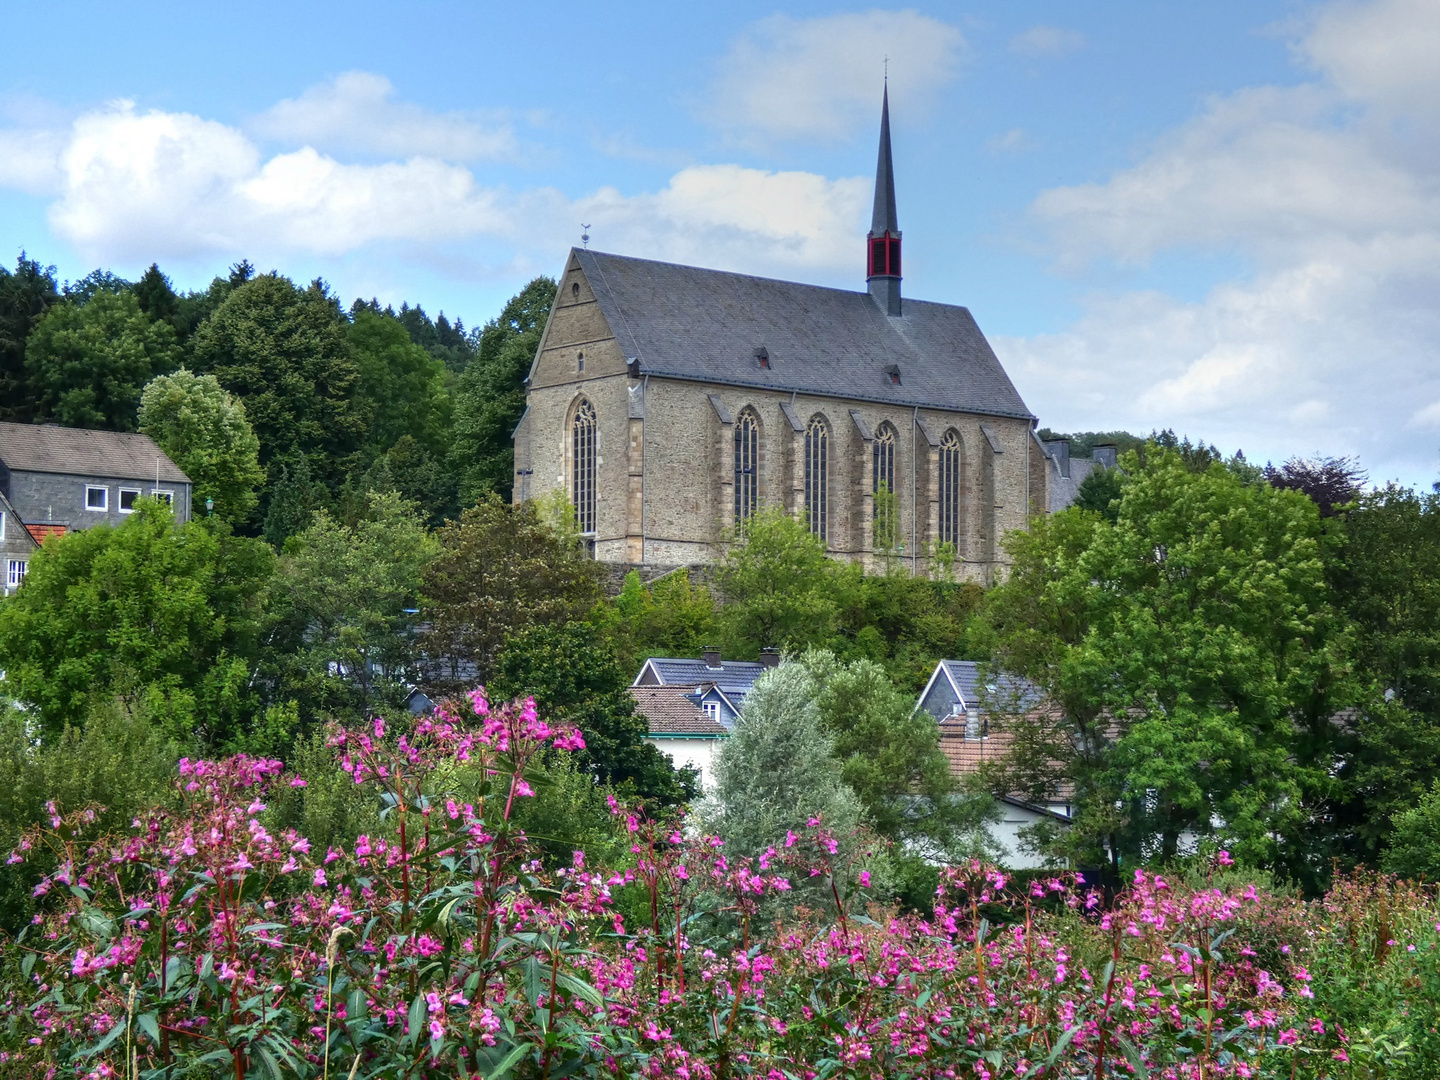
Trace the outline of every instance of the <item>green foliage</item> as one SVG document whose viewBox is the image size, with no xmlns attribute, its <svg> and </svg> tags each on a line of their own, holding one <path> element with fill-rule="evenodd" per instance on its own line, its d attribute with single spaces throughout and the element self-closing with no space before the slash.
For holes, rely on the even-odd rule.
<svg viewBox="0 0 1440 1080">
<path fill-rule="evenodd" d="M 26 343 L 32 330 L 50 308 L 60 301 L 52 267 L 45 268 L 21 251 L 14 273 L 0 266 L 0 420 L 25 422 L 34 419 L 34 393 L 25 366 Z"/>
<path fill-rule="evenodd" d="M 950 863 L 988 850 L 984 827 L 995 807 L 991 797 L 960 791 L 939 743 L 939 729 L 933 717 L 915 707 L 914 695 L 896 689 L 880 665 L 867 659 L 843 664 L 830 652 L 813 650 L 805 654 L 801 664 L 814 683 L 814 699 L 822 727 L 833 743 L 832 754 L 842 767 L 842 779 L 860 800 L 866 822 L 880 835 Z"/>
<path fill-rule="evenodd" d="M 628 861 L 631 839 L 628 833 L 618 831 L 607 802 L 612 790 L 596 782 L 592 772 L 580 766 L 573 754 L 555 751 L 530 776 L 537 797 L 517 801 L 513 820 L 539 848 L 545 863 L 558 868 L 572 865 L 574 851 L 583 851 L 589 865 L 617 865 Z"/>
<path fill-rule="evenodd" d="M 34 395 L 37 419 L 53 419 L 67 426 L 134 431 L 142 388 L 155 376 L 172 370 L 179 362 L 180 352 L 173 329 L 168 324 L 153 322 L 140 308 L 135 296 L 128 291 L 116 292 L 98 289 L 85 303 L 66 302 L 53 306 L 37 323 L 26 345 L 26 369 Z"/>
<path fill-rule="evenodd" d="M 269 811 L 267 824 L 278 830 L 292 828 L 309 839 L 316 850 L 351 849 L 359 835 L 387 835 L 391 831 L 382 820 L 374 797 L 338 766 L 324 731 L 312 731 L 295 739 L 284 760 L 288 768 L 306 778 L 306 786 L 297 788 L 282 786 L 273 788 L 267 801 Z"/>
<path fill-rule="evenodd" d="M 98 526 L 50 540 L 31 560 L 24 586 L 0 607 L 0 670 L 6 671 L 6 686 L 18 701 L 34 708 L 40 731 L 54 735 L 82 721 L 93 709 L 117 696 L 130 708 L 144 702 L 153 721 L 173 734 L 194 734 L 207 742 L 221 742 L 239 731 L 247 712 L 247 655 L 253 652 L 259 613 L 257 595 L 272 571 L 273 558 L 263 544 L 231 536 L 223 526 L 176 525 L 164 503 L 140 498 L 135 513 L 119 527 Z"/>
<path fill-rule="evenodd" d="M 307 528 L 289 538 L 269 590 L 264 671 L 273 700 L 301 702 L 303 724 L 325 714 L 360 720 L 382 704 L 398 705 L 404 694 L 404 672 L 413 652 L 413 612 L 417 607 L 422 574 L 438 549 L 413 506 L 393 492 L 370 496 L 365 516 L 352 525 L 337 521 L 322 510 Z"/>
<path fill-rule="evenodd" d="M 704 648 L 718 640 L 718 611 L 714 600 L 705 585 L 692 583 L 688 570 L 679 569 L 655 580 L 648 586 L 642 584 L 639 573 L 633 570 L 627 573 L 620 593 L 611 601 L 596 606 L 591 618 L 622 665 L 632 672 L 650 656 L 698 656 Z"/>
<path fill-rule="evenodd" d="M 539 276 L 508 302 L 499 317 L 486 324 L 480 335 L 477 356 L 461 375 L 455 406 L 454 468 L 461 474 L 461 499 L 466 505 L 489 491 L 508 501 L 512 496 L 514 468 L 512 434 L 523 413 L 525 402 L 524 380 L 533 361 L 557 288 L 554 279 Z"/>
<path fill-rule="evenodd" d="M 268 507 L 265 513 L 262 531 L 265 539 L 277 550 L 282 550 L 288 539 L 309 526 L 316 514 L 326 508 L 329 501 L 329 493 L 324 484 L 313 476 L 308 459 L 302 457 L 271 465 L 271 483 L 268 493 Z"/>
<path fill-rule="evenodd" d="M 1354 669 L 1363 681 L 1348 763 L 1341 773 L 1345 790 L 1337 808 L 1340 829 L 1353 836 L 1354 857 L 1373 862 L 1395 816 L 1417 805 L 1440 770 L 1440 497 L 1390 485 L 1366 494 L 1339 519 L 1345 557 L 1334 564 L 1332 579 L 1338 601 L 1354 626 Z"/>
<path fill-rule="evenodd" d="M 166 802 L 180 747 L 149 719 L 145 708 L 98 698 L 81 723 L 39 737 L 23 712 L 0 703 L 0 852 L 11 852 L 25 829 L 48 819 L 46 804 L 53 802 L 62 813 L 99 806 L 99 826 L 105 829 L 126 827 L 141 810 Z M 22 869 L 10 869 L 0 877 L 0 928 L 13 933 L 28 921 L 34 905 L 29 892 L 38 874 L 54 869 L 53 865 L 33 863 Z"/>
<path fill-rule="evenodd" d="M 196 376 L 183 368 L 173 374 L 159 376 L 146 386 L 140 398 L 139 429 L 152 438 L 190 479 L 193 485 L 192 506 L 197 515 L 202 512 L 207 499 L 213 499 L 217 516 L 233 525 L 245 521 L 258 502 L 257 489 L 266 477 L 259 464 L 259 443 L 247 420 L 243 404 L 226 392 L 212 375 Z"/>
<path fill-rule="evenodd" d="M 727 841 L 727 850 L 743 855 L 757 855 L 769 846 L 783 846 L 787 830 L 803 833 L 809 818 L 818 817 L 838 837 L 849 835 L 862 821 L 863 808 L 855 792 L 845 783 L 843 768 L 834 756 L 834 743 L 824 728 L 814 680 L 804 665 L 788 662 L 761 676 L 747 696 L 733 734 L 722 742 L 715 760 L 715 791 L 702 812 L 706 825 Z"/>
<path fill-rule="evenodd" d="M 574 752 L 576 762 L 604 785 L 633 789 L 640 797 L 668 805 L 687 801 L 699 794 L 694 776 L 677 774 L 666 755 L 644 740 L 647 727 L 627 689 L 632 673 L 611 653 L 597 646 L 593 629 L 583 622 L 562 626 L 535 626 L 508 639 L 486 688 L 498 701 L 532 696 L 547 722 L 577 726 L 583 734 L 587 748 Z"/>
<path fill-rule="evenodd" d="M 1423 793 L 1413 806 L 1396 814 L 1393 820 L 1393 834 L 1383 858 L 1383 868 L 1388 872 L 1413 880 L 1440 881 L 1440 779 L 1436 779 L 1428 792 Z"/>
<path fill-rule="evenodd" d="M 492 492 L 437 533 L 441 551 L 425 572 L 421 605 L 430 627 L 420 643 L 435 683 L 456 694 L 489 678 L 504 641 L 533 626 L 556 626 L 581 619 L 599 598 L 597 567 L 574 541 L 543 523 L 534 503 L 512 506 Z"/>
<path fill-rule="evenodd" d="M 1072 457 L 1090 458 L 1097 447 L 1105 445 L 1114 445 L 1120 453 L 1140 449 L 1146 442 L 1146 438 L 1124 431 L 1059 433 L 1047 428 L 1040 428 L 1036 434 L 1043 441 L 1062 439 L 1068 440 Z"/>
<path fill-rule="evenodd" d="M 1118 469 L 1096 467 L 1091 470 L 1079 486 L 1073 506 L 1078 509 L 1098 513 L 1113 525 L 1118 520 L 1119 504 L 1123 491 L 1123 479 Z"/>
<path fill-rule="evenodd" d="M 406 436 L 431 453 L 443 453 L 449 443 L 451 406 L 445 383 L 445 367 L 414 342 L 398 319 L 366 309 L 357 311 L 347 331 L 358 371 L 357 398 L 369 421 L 367 442 L 373 453 L 391 447 Z"/>
<path fill-rule="evenodd" d="M 273 273 L 247 280 L 232 289 L 194 336 L 194 362 L 197 372 L 214 375 L 223 387 L 241 399 L 260 444 L 260 460 L 273 482 L 280 479 L 280 466 L 293 471 L 296 461 L 305 458 L 312 477 L 328 485 L 337 484 L 364 436 L 365 418 L 355 399 L 359 373 L 347 334 L 348 324 L 335 301 L 318 281 L 302 291 L 287 279 Z"/>
<path fill-rule="evenodd" d="M 1308 852 L 1307 798 L 1324 784 L 1332 743 L 1331 715 L 1344 698 L 1341 629 L 1328 601 L 1321 529 L 1314 505 L 1299 495 L 1248 482 L 1217 463 L 1195 472 L 1180 451 L 1150 447 L 1143 465 L 1133 453 L 1121 463 L 1128 477 L 1116 522 L 1069 510 L 1011 538 L 1012 576 L 989 599 L 999 665 L 1037 681 L 1063 717 L 1047 739 L 1024 740 L 1032 756 L 1012 763 L 1027 783 L 1044 775 L 1078 784 L 1079 812 L 1071 843 L 1091 846 L 1072 852 L 1092 865 L 1103 842 L 1127 860 L 1145 856 L 1172 858 L 1181 832 L 1218 837 L 1240 857 L 1261 865 L 1302 864 Z"/>
<path fill-rule="evenodd" d="M 835 580 L 847 570 L 826 557 L 824 542 L 802 523 L 778 507 L 759 511 L 747 521 L 745 530 L 728 545 L 722 562 L 716 567 L 716 582 L 726 602 L 722 613 L 730 649 L 741 655 L 757 656 L 759 648 L 776 647 L 794 650 L 827 643 L 835 628 L 839 612 Z"/>
</svg>

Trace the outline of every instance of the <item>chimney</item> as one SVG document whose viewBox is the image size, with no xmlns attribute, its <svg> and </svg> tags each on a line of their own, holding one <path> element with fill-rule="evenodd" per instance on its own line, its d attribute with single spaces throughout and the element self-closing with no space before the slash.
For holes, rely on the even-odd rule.
<svg viewBox="0 0 1440 1080">
<path fill-rule="evenodd" d="M 1096 465 L 1108 469 L 1116 468 L 1118 464 L 1118 447 L 1113 444 L 1101 444 L 1096 446 L 1093 452 L 1093 459 Z"/>
<path fill-rule="evenodd" d="M 768 669 L 778 667 L 781 660 L 780 649 L 772 647 L 767 647 L 760 650 L 759 662 L 762 666 Z"/>
<path fill-rule="evenodd" d="M 902 314 L 901 299 L 901 234 L 898 228 L 888 108 L 888 82 L 882 100 L 882 113 L 871 231 L 867 237 L 867 283 L 872 298 L 890 316 L 898 317 Z"/>
<path fill-rule="evenodd" d="M 707 668 L 718 669 L 722 667 L 721 651 L 718 647 L 710 646 L 706 646 L 703 651 L 702 656 Z"/>
<path fill-rule="evenodd" d="M 1061 477 L 1066 478 L 1071 477 L 1070 458 L 1070 444 L 1068 439 L 1054 439 L 1045 441 L 1046 450 L 1056 463 Z"/>
</svg>

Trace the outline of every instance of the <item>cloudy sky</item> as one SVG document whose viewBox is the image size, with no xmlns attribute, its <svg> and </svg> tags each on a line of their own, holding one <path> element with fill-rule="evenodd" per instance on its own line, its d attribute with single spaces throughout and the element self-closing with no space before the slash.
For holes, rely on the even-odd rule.
<svg viewBox="0 0 1440 1080">
<path fill-rule="evenodd" d="M 1315 453 L 1357 455 L 1375 478 L 1428 484 L 1440 474 L 1440 0 L 1207 0 L 1206 4 L 985 2 L 870 8 L 807 3 L 349 3 L 257 3 L 24 5 L 8 11 L 0 44 L 0 258 L 11 264 L 22 248 L 72 280 L 101 265 L 133 278 L 154 260 L 182 287 L 199 287 L 239 258 L 360 295 L 484 322 L 531 276 L 558 271 L 585 223 L 599 249 L 861 289 L 883 61 L 889 66 L 907 295 L 970 306 L 1040 422 L 1060 430 L 1170 427 L 1260 460 Z"/>
</svg>

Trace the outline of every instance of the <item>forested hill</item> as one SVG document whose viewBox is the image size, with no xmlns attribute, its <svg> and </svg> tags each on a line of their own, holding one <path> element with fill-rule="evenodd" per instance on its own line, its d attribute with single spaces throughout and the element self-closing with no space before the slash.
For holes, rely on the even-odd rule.
<svg viewBox="0 0 1440 1080">
<path fill-rule="evenodd" d="M 76 282 L 60 284 L 52 269 L 22 254 L 13 271 L 0 267 L 0 419 L 127 431 L 139 429 L 142 391 L 155 378 L 183 369 L 213 378 L 240 402 L 258 440 L 258 489 L 227 501 L 224 486 L 210 492 L 240 532 L 264 536 L 279 547 L 323 506 L 341 514 L 363 502 L 367 492 L 395 490 L 420 505 L 432 526 L 452 518 L 488 490 L 510 497 L 512 462 L 510 435 L 523 410 L 523 381 L 555 290 L 553 280 L 537 277 L 482 327 L 470 328 L 440 312 L 433 320 L 421 304 L 392 307 L 357 298 L 347 309 L 321 279 L 302 285 L 274 271 L 262 275 L 244 261 L 201 291 L 178 293 L 156 264 L 133 283 L 101 269 Z"/>
</svg>

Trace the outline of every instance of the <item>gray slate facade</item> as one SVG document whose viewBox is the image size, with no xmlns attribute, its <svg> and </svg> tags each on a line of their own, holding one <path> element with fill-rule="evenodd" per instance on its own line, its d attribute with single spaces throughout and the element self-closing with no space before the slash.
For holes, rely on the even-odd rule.
<svg viewBox="0 0 1440 1080">
<path fill-rule="evenodd" d="M 100 524 L 119 525 L 130 515 L 136 497 L 158 495 L 170 499 L 177 522 L 187 522 L 192 515 L 191 481 L 147 435 L 12 423 L 0 423 L 0 492 L 24 524 L 62 526 L 72 531 Z"/>
<path fill-rule="evenodd" d="M 23 579 L 30 559 L 39 545 L 26 528 L 5 495 L 0 492 L 0 595 L 7 595 L 14 591 Z"/>
</svg>

